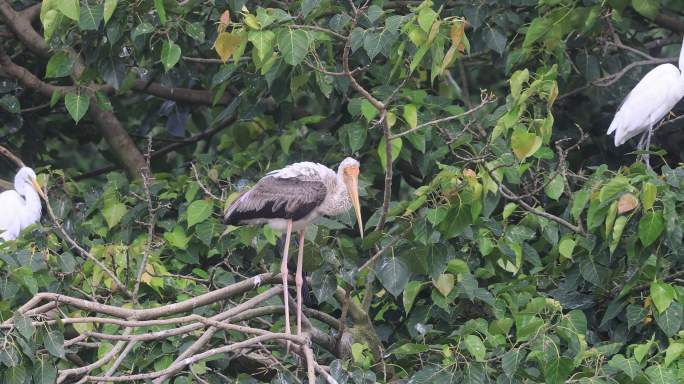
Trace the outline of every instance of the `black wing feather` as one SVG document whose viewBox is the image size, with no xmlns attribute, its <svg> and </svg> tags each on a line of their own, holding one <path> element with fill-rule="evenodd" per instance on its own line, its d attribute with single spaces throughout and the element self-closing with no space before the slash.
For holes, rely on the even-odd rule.
<svg viewBox="0 0 684 384">
<path fill-rule="evenodd" d="M 305 217 L 323 203 L 327 190 L 324 184 L 318 181 L 307 181 L 294 178 L 281 178 L 269 176 L 262 179 L 251 189 L 237 199 L 229 208 L 224 219 L 226 224 L 235 225 L 241 224 L 244 220 L 257 219 L 270 219 L 277 218 L 299 220 Z"/>
</svg>

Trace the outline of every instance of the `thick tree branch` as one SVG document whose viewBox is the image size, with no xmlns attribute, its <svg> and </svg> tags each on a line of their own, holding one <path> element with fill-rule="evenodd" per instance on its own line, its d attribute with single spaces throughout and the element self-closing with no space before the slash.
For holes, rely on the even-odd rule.
<svg viewBox="0 0 684 384">
<path fill-rule="evenodd" d="M 0 15 L 5 23 L 15 34 L 20 41 L 36 54 L 43 57 L 49 56 L 49 47 L 39 33 L 35 30 L 31 24 L 31 20 L 35 17 L 36 10 L 31 8 L 24 14 L 15 11 L 7 0 L 0 0 Z"/>
<path fill-rule="evenodd" d="M 654 22 L 658 25 L 664 28 L 680 33 L 684 33 L 684 23 L 680 19 L 673 16 L 662 14 L 660 14 L 655 17 Z"/>
<path fill-rule="evenodd" d="M 236 121 L 235 116 L 219 124 L 215 127 L 199 133 L 185 139 L 173 143 L 152 152 L 151 158 L 157 158 L 181 148 L 212 136 L 216 133 L 226 128 Z M 101 175 L 115 170 L 121 167 L 118 165 L 111 165 L 91 171 L 73 177 L 73 180 L 77 181 Z"/>
</svg>

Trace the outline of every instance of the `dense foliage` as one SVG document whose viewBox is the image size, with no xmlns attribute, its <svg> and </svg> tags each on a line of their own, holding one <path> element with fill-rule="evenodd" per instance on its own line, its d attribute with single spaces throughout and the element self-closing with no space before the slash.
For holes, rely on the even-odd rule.
<svg viewBox="0 0 684 384">
<path fill-rule="evenodd" d="M 366 237 L 359 239 L 352 214 L 323 220 L 306 233 L 305 271 L 315 300 L 309 303 L 315 358 L 339 384 L 406 381 L 413 383 L 672 383 L 684 381 L 684 290 L 681 253 L 684 206 L 684 178 L 681 121 L 675 118 L 658 127 L 649 169 L 635 159 L 632 142 L 616 149 L 605 133 L 615 110 L 630 88 L 655 64 L 676 61 L 684 28 L 684 3 L 676 0 L 342 1 L 152 1 L 0 0 L 0 142 L 38 170 L 53 212 L 16 241 L 0 244 L 0 373 L 3 383 L 52 382 L 66 370 L 104 362 L 79 374 L 102 376 L 113 366 L 115 376 L 163 371 L 203 333 L 199 331 L 132 344 L 120 355 L 114 339 L 74 339 L 93 332 L 115 335 L 127 332 L 122 325 L 45 321 L 95 315 L 67 304 L 32 314 L 18 309 L 39 292 L 52 292 L 126 309 L 152 308 L 189 299 L 280 268 L 279 234 L 270 228 L 223 226 L 222 209 L 264 173 L 295 161 L 312 160 L 331 166 L 351 155 L 362 162 L 361 191 Z M 182 368 L 172 382 L 303 382 L 303 360 L 276 343 L 267 349 L 224 353 Z M 283 331 L 282 304 L 276 294 L 259 304 L 274 309 L 239 323 L 274 332 Z M 266 292 L 274 281 L 194 311 L 207 318 Z M 208 341 L 211 348 L 248 337 L 239 331 L 220 330 Z M 11 181 L 14 167 L 3 161 L 2 176 Z M 175 328 L 165 324 L 146 327 L 141 333 Z"/>
</svg>

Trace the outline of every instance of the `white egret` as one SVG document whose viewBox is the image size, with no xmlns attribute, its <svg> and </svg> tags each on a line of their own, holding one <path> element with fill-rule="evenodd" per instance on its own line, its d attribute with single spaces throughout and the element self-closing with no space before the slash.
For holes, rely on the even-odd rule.
<svg viewBox="0 0 684 384">
<path fill-rule="evenodd" d="M 26 167 L 22 167 L 17 173 L 14 180 L 14 190 L 10 190 L 0 193 L 0 239 L 5 240 L 13 240 L 17 238 L 22 229 L 40 220 L 42 207 L 40 197 L 44 197 L 43 193 L 37 181 L 35 172 L 30 168 Z"/>
<path fill-rule="evenodd" d="M 684 41 L 679 58 L 679 68 L 669 63 L 660 65 L 648 72 L 627 96 L 619 108 L 606 134 L 615 132 L 614 143 L 616 147 L 621 145 L 631 138 L 644 133 L 637 148 L 648 150 L 650 143 L 653 126 L 666 116 L 684 95 Z M 645 159 L 648 165 L 648 155 Z"/>
<path fill-rule="evenodd" d="M 290 238 L 293 229 L 299 232 L 299 248 L 295 281 L 297 290 L 297 335 L 301 334 L 302 264 L 305 230 L 308 225 L 323 216 L 332 216 L 348 211 L 353 205 L 362 238 L 363 232 L 358 191 L 359 162 L 352 158 L 347 158 L 339 165 L 337 173 L 323 165 L 311 162 L 294 163 L 282 169 L 271 172 L 257 182 L 255 186 L 236 199 L 227 210 L 224 220 L 226 224 L 238 225 L 245 224 L 267 224 L 275 229 L 286 232 L 286 236 L 281 267 L 282 280 L 284 291 L 285 324 L 286 332 L 290 334 L 287 280 L 288 272 L 287 263 Z"/>
</svg>

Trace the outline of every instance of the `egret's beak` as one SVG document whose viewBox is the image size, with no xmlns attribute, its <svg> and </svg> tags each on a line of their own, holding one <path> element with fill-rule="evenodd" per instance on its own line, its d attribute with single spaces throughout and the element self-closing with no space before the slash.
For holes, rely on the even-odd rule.
<svg viewBox="0 0 684 384">
<path fill-rule="evenodd" d="M 358 183 L 359 167 L 350 167 L 345 170 L 344 179 L 347 189 L 349 195 L 354 209 L 357 221 L 359 228 L 361 238 L 363 239 L 364 232 L 363 229 L 363 223 L 361 213 L 358 190 Z"/>
<path fill-rule="evenodd" d="M 43 200 L 47 200 L 46 199 L 45 195 L 41 187 L 37 181 L 36 179 L 32 179 L 32 181 L 31 181 L 34 188 L 41 198 L 43 198 Z"/>
</svg>

